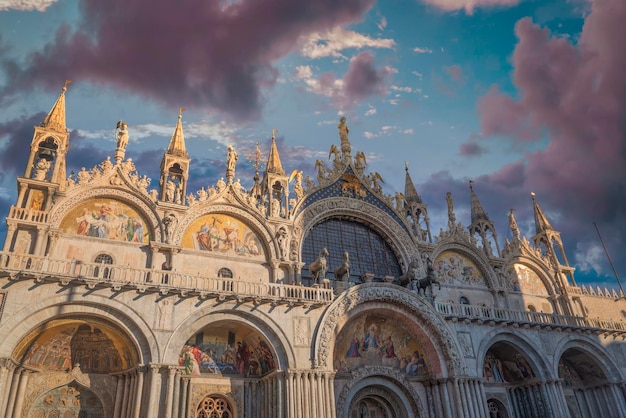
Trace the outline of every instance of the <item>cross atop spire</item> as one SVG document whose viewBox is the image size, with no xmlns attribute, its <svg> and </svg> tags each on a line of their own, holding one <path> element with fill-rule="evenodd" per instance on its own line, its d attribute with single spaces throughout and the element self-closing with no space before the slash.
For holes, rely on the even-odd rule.
<svg viewBox="0 0 626 418">
<path fill-rule="evenodd" d="M 67 90 L 67 86 L 71 84 L 71 80 L 66 80 L 63 87 L 61 92 L 57 100 L 48 114 L 40 126 L 46 128 L 59 132 L 64 133 L 67 131 L 66 124 L 65 94 Z"/>
</svg>

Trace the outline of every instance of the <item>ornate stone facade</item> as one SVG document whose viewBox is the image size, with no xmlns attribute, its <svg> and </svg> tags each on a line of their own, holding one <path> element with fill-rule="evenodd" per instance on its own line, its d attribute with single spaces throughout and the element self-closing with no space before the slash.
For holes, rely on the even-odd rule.
<svg viewBox="0 0 626 418">
<path fill-rule="evenodd" d="M 340 142 L 331 148 L 328 162 L 317 160 L 317 181 L 303 177 L 300 168 L 284 171 L 274 138 L 264 174 L 259 173 L 261 152 L 257 150 L 255 179 L 235 179 L 236 151 L 229 147 L 223 179 L 194 193 L 188 190 L 190 161 L 184 144 L 182 110 L 162 163 L 159 182 L 138 173 L 131 159 L 124 159 L 128 142 L 127 122 L 118 122 L 118 144 L 112 157 L 93 168 L 67 177 L 64 169 L 69 137 L 65 124 L 65 87 L 50 114 L 35 131 L 24 177 L 18 177 L 19 195 L 7 218 L 7 234 L 0 260 L 0 418 L 65 416 L 124 417 L 267 417 L 310 418 L 449 417 L 506 418 L 625 417 L 626 301 L 614 292 L 576 286 L 559 238 L 533 197 L 534 212 L 543 229 L 530 240 L 520 235 L 511 211 L 512 241 L 506 240 L 501 252 L 494 228 L 471 187 L 472 220 L 466 229 L 456 217 L 451 194 L 441 194 L 448 201 L 448 225 L 433 235 L 426 205 L 416 191 L 407 169 L 405 193 L 384 194 L 380 174 L 367 171 L 366 153 L 352 148 L 345 117 L 339 123 Z M 334 280 L 333 271 L 349 260 L 340 280 Z M 309 269 L 323 254 L 323 269 Z M 547 238 L 556 243 L 552 248 L 541 247 Z"/>
</svg>

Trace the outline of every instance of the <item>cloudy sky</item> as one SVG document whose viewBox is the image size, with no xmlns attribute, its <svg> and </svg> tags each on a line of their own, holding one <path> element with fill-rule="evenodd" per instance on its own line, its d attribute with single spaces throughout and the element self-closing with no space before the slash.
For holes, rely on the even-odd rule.
<svg viewBox="0 0 626 418">
<path fill-rule="evenodd" d="M 158 180 L 160 159 L 172 133 L 180 106 L 184 108 L 184 133 L 192 161 L 190 191 L 212 184 L 223 175 L 226 146 L 231 143 L 241 156 L 236 171 L 245 187 L 252 185 L 252 157 L 257 141 L 266 152 L 271 131 L 276 128 L 280 155 L 286 170 L 301 169 L 313 177 L 314 160 L 327 158 L 330 145 L 339 143 L 337 124 L 340 115 L 347 116 L 352 146 L 367 153 L 368 170 L 382 174 L 386 194 L 403 191 L 405 162 L 424 201 L 428 204 L 434 234 L 447 223 L 445 192 L 453 193 L 458 220 L 469 225 L 469 179 L 496 227 L 501 243 L 511 235 L 507 225 L 507 212 L 514 207 L 523 234 L 529 238 L 535 233 L 530 192 L 534 193 L 556 230 L 560 231 L 578 282 L 615 286 L 616 282 L 592 222 L 597 223 L 620 277 L 626 278 L 626 47 L 626 1 L 620 0 L 233 0 L 0 0 L 0 213 L 6 214 L 16 198 L 15 176 L 23 174 L 34 126 L 42 122 L 67 78 L 73 81 L 67 93 L 67 123 L 72 135 L 67 170 L 94 167 L 115 149 L 114 129 L 119 118 L 129 122 L 130 140 L 127 155 L 133 158 L 140 173 Z"/>
</svg>

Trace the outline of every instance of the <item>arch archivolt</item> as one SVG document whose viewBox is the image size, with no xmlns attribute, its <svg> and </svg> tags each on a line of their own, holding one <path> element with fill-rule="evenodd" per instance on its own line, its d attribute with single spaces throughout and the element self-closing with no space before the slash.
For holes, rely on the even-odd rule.
<svg viewBox="0 0 626 418">
<path fill-rule="evenodd" d="M 135 319 L 142 318 L 141 314 L 112 299 L 106 298 L 106 303 L 102 297 L 91 295 L 83 295 L 81 302 L 67 302 L 67 295 L 63 295 L 45 299 L 37 303 L 32 304 L 7 320 L 0 328 L 0 335 L 6 336 L 0 352 L 0 357 L 8 357 L 15 353 L 23 352 L 30 336 L 39 328 L 52 320 L 64 318 L 75 318 L 88 322 L 90 316 L 109 322 L 122 333 L 126 339 L 134 345 L 134 349 L 139 356 L 138 363 L 145 364 L 159 358 L 159 345 L 149 325 L 142 320 Z"/>
<path fill-rule="evenodd" d="M 281 327 L 266 314 L 258 311 L 248 312 L 236 309 L 237 305 L 233 303 L 226 303 L 216 308 L 208 308 L 197 312 L 190 316 L 176 328 L 166 343 L 163 352 L 162 362 L 168 364 L 178 364 L 179 355 L 183 346 L 188 339 L 207 326 L 217 322 L 232 321 L 245 325 L 257 331 L 267 340 L 275 353 L 278 370 L 284 370 L 295 365 L 295 355 L 288 338 Z"/>
<path fill-rule="evenodd" d="M 351 378 L 338 395 L 336 401 L 336 409 L 338 413 L 338 417 L 348 417 L 348 409 L 354 397 L 363 390 L 368 390 L 368 394 L 377 395 L 384 397 L 397 408 L 401 407 L 395 403 L 396 399 L 401 402 L 406 412 L 412 412 L 414 417 L 422 417 L 427 415 L 424 411 L 419 395 L 416 389 L 405 377 L 393 370 L 385 367 L 368 367 L 352 371 Z"/>
<path fill-rule="evenodd" d="M 551 371 L 553 367 L 549 358 L 540 352 L 545 352 L 545 348 L 538 347 L 531 341 L 507 330 L 500 330 L 496 329 L 484 336 L 477 350 L 476 360 L 478 371 L 482 370 L 485 357 L 489 349 L 498 343 L 507 343 L 515 348 L 528 359 L 532 366 L 537 378 L 541 380 L 552 380 L 558 378 L 558 376 L 553 376 Z"/>
<path fill-rule="evenodd" d="M 549 295 L 555 295 L 559 293 L 555 287 L 553 282 L 550 276 L 550 272 L 546 268 L 546 266 L 542 264 L 538 264 L 535 260 L 529 257 L 525 256 L 520 256 L 513 259 L 507 260 L 503 267 L 503 272 L 505 273 L 510 269 L 516 270 L 514 268 L 514 264 L 519 264 L 523 265 L 533 271 L 541 281 L 546 290 Z"/>
<path fill-rule="evenodd" d="M 469 258 L 478 268 L 482 274 L 485 281 L 485 285 L 490 289 L 494 288 L 498 282 L 494 269 L 490 266 L 489 262 L 486 258 L 486 256 L 476 251 L 476 248 L 454 242 L 450 242 L 436 248 L 431 255 L 431 259 L 433 263 L 439 255 L 446 251 L 452 251 Z"/>
<path fill-rule="evenodd" d="M 577 334 L 575 335 L 569 335 L 558 342 L 555 348 L 554 362 L 552 365 L 552 371 L 558 378 L 558 366 L 561 359 L 567 350 L 571 349 L 575 349 L 583 352 L 597 363 L 601 367 L 604 374 L 611 381 L 618 382 L 623 379 L 620 372 L 620 368 L 613 362 L 606 352 L 606 348 L 591 338 Z"/>
<path fill-rule="evenodd" d="M 375 206 L 358 199 L 341 197 L 334 197 L 321 200 L 310 205 L 300 213 L 294 221 L 295 230 L 300 232 L 301 236 L 297 237 L 300 243 L 300 253 L 304 235 L 316 225 L 327 219 L 345 218 L 369 226 L 379 233 L 390 246 L 394 252 L 400 264 L 406 268 L 413 259 L 421 261 L 416 243 L 403 225 L 401 225 L 387 213 Z"/>
<path fill-rule="evenodd" d="M 366 283 L 351 288 L 340 295 L 327 310 L 321 319 L 314 335 L 313 356 L 318 367 L 333 369 L 333 354 L 336 338 L 344 324 L 354 317 L 370 310 L 380 312 L 381 306 L 388 304 L 385 309 L 391 311 L 397 311 L 413 319 L 413 324 L 427 334 L 431 341 L 431 347 L 439 358 L 439 372 L 442 376 L 466 374 L 467 369 L 460 356 L 461 350 L 447 325 L 428 303 L 413 293 L 401 287 L 389 284 L 373 283 Z"/>
<path fill-rule="evenodd" d="M 270 245 L 274 240 L 272 232 L 257 216 L 249 211 L 233 205 L 227 204 L 218 204 L 211 202 L 201 202 L 193 205 L 180 221 L 173 235 L 173 242 L 180 243 L 185 232 L 194 221 L 201 216 L 213 214 L 223 214 L 235 217 L 256 233 L 257 233 L 266 252 L 268 259 L 274 259 L 279 258 L 278 251 L 276 244 Z"/>
<path fill-rule="evenodd" d="M 96 187 L 83 188 L 76 186 L 66 199 L 54 207 L 50 216 L 50 224 L 52 228 L 56 229 L 60 228 L 61 223 L 67 214 L 74 208 L 84 202 L 96 198 L 111 198 L 127 204 L 137 210 L 149 223 L 148 225 L 151 239 L 160 240 L 161 235 L 160 218 L 149 203 L 148 195 L 144 199 L 137 197 L 141 194 L 136 193 L 132 193 L 123 189 L 107 187 L 100 188 Z"/>
</svg>

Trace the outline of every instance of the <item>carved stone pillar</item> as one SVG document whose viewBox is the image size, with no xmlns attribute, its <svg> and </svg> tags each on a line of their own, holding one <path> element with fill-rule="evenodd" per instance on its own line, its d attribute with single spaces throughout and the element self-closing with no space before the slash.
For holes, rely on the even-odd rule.
<svg viewBox="0 0 626 418">
<path fill-rule="evenodd" d="M 294 395 L 295 403 L 295 418 L 303 418 L 303 398 L 302 377 L 300 372 L 296 371 L 294 376 L 295 384 L 295 391 Z"/>
<path fill-rule="evenodd" d="M 179 417 L 180 399 L 180 373 L 176 373 L 174 380 L 173 406 L 172 407 L 172 416 L 176 418 Z"/>
<path fill-rule="evenodd" d="M 180 416 L 182 417 L 186 417 L 187 415 L 188 406 L 189 380 L 188 378 L 183 378 L 181 381 L 180 407 Z"/>
<path fill-rule="evenodd" d="M 37 234 L 35 247 L 34 252 L 35 255 L 43 255 L 43 251 L 44 251 L 47 238 L 46 228 L 42 226 L 38 226 L 37 229 Z"/>
<path fill-rule="evenodd" d="M 9 418 L 13 416 L 13 412 L 16 400 L 16 396 L 21 376 L 25 369 L 16 369 L 13 374 L 11 379 L 10 386 L 10 390 L 6 404 L 6 409 L 4 417 Z"/>
<path fill-rule="evenodd" d="M 136 370 L 137 372 L 137 381 L 135 393 L 136 405 L 135 403 L 132 418 L 139 418 L 142 404 L 143 391 L 144 381 L 144 365 L 139 365 Z"/>
<path fill-rule="evenodd" d="M 167 389 L 166 395 L 165 414 L 165 418 L 172 418 L 172 407 L 174 391 L 174 381 L 176 377 L 176 374 L 178 370 L 178 366 L 168 366 Z"/>
<path fill-rule="evenodd" d="M 148 397 L 148 406 L 147 404 L 148 411 L 147 416 L 151 417 L 155 417 L 159 416 L 159 385 L 158 385 L 160 378 L 160 365 L 154 364 L 150 364 L 149 367 L 150 379 L 150 383 Z"/>
<path fill-rule="evenodd" d="M 25 392 L 27 387 L 29 378 L 32 372 L 32 371 L 28 370 L 24 370 L 21 374 L 19 381 L 19 385 L 15 402 L 15 405 L 12 416 L 15 418 L 21 418 Z"/>
<path fill-rule="evenodd" d="M 3 248 L 3 251 L 9 251 L 12 242 L 16 231 L 16 225 L 10 222 L 7 226 L 7 230 L 6 237 Z"/>
</svg>

